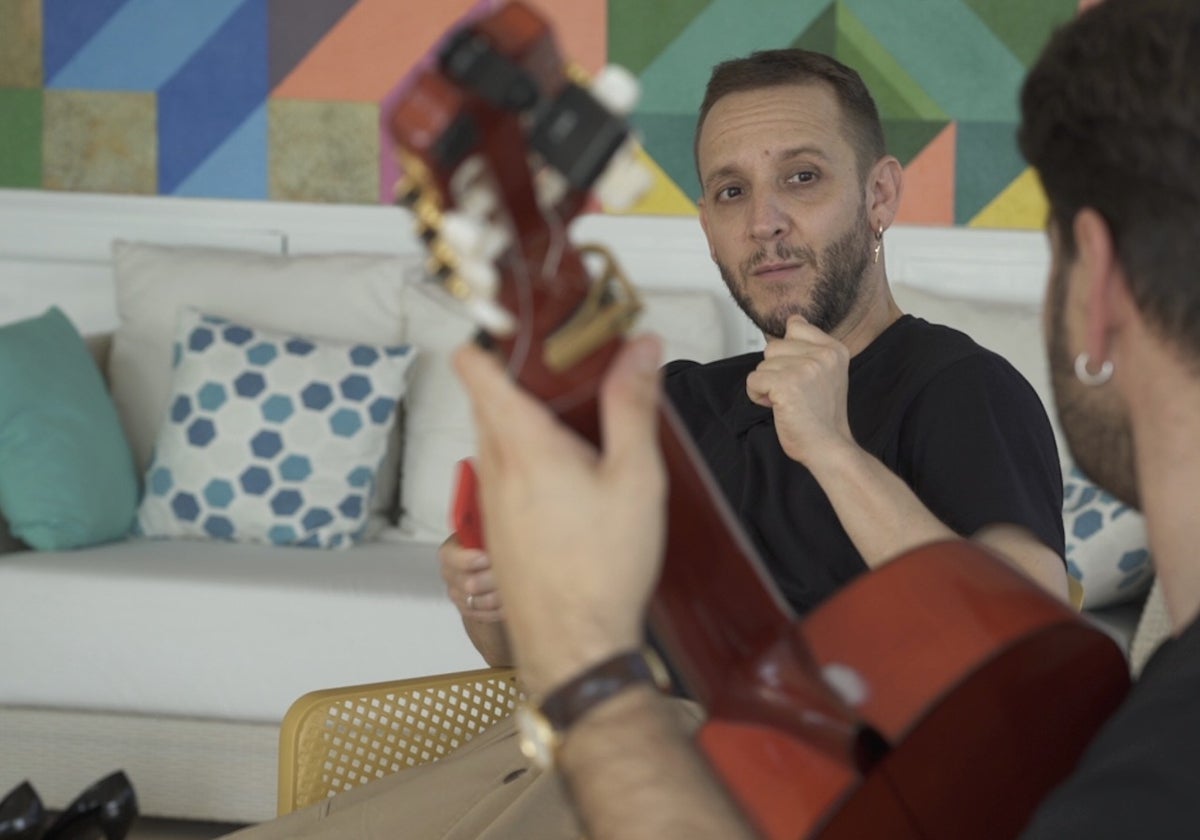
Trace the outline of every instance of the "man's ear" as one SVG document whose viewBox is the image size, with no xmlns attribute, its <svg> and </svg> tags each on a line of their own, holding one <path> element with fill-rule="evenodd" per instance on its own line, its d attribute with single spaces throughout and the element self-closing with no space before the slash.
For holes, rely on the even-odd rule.
<svg viewBox="0 0 1200 840">
<path fill-rule="evenodd" d="M 874 227 L 882 226 L 885 230 L 893 223 L 899 207 L 903 183 L 903 172 L 901 164 L 894 156 L 886 155 L 876 162 L 868 175 L 866 199 L 869 217 Z"/>
<path fill-rule="evenodd" d="M 1086 287 L 1082 290 L 1085 309 L 1084 348 L 1096 365 L 1110 357 L 1109 343 L 1112 331 L 1124 319 L 1131 301 L 1124 269 L 1117 256 L 1111 229 L 1106 219 L 1094 208 L 1084 207 L 1076 215 L 1072 224 L 1076 246 L 1078 279 Z"/>
</svg>

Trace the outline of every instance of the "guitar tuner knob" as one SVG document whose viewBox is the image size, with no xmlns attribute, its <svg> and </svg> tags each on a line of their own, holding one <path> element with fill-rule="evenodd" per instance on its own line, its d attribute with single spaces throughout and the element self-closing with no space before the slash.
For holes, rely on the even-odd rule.
<svg viewBox="0 0 1200 840">
<path fill-rule="evenodd" d="M 490 298 L 472 297 L 464 302 L 464 308 L 469 317 L 482 329 L 493 336 L 500 337 L 508 336 L 515 332 L 516 326 L 515 320 L 510 313 Z"/>
<path fill-rule="evenodd" d="M 535 190 L 539 206 L 546 209 L 555 207 L 565 196 L 569 187 L 567 180 L 556 169 L 545 167 L 537 171 L 535 178 Z"/>
<path fill-rule="evenodd" d="M 499 273 L 491 262 L 478 259 L 459 259 L 457 267 L 457 273 L 460 278 L 465 281 L 475 295 L 494 299 L 499 283 Z"/>
<path fill-rule="evenodd" d="M 637 78 L 627 69 L 619 65 L 606 65 L 597 73 L 590 86 L 591 94 L 611 112 L 618 116 L 624 117 L 632 113 L 640 98 L 640 84 Z"/>
<path fill-rule="evenodd" d="M 494 213 L 498 205 L 497 197 L 492 190 L 481 184 L 475 184 L 457 195 L 457 206 L 460 212 L 479 219 L 487 219 Z"/>
<path fill-rule="evenodd" d="M 474 154 L 462 160 L 455 169 L 450 178 L 450 185 L 453 190 L 463 189 L 483 176 L 486 171 L 486 164 L 479 154 Z"/>
<path fill-rule="evenodd" d="M 444 214 L 441 227 L 441 235 L 444 241 L 458 253 L 469 258 L 479 258 L 489 262 L 499 256 L 511 243 L 511 238 L 505 230 L 496 224 L 480 222 L 475 218 L 464 213 L 451 211 Z"/>
<path fill-rule="evenodd" d="M 653 176 L 649 169 L 637 159 L 636 145 L 631 141 L 627 141 L 617 152 L 598 181 L 595 190 L 597 196 L 606 209 L 617 212 L 628 211 L 653 185 Z"/>
<path fill-rule="evenodd" d="M 445 279 L 441 281 L 444 288 L 449 295 L 459 302 L 465 302 L 471 297 L 472 291 L 469 284 L 459 275 L 451 273 Z"/>
</svg>

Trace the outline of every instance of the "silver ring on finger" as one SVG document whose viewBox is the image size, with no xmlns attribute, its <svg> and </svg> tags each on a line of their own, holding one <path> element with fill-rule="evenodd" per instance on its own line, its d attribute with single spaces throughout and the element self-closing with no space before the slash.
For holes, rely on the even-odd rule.
<svg viewBox="0 0 1200 840">
<path fill-rule="evenodd" d="M 474 604 L 475 594 L 468 594 L 466 600 L 466 605 L 469 610 L 473 611 L 475 609 Z"/>
</svg>

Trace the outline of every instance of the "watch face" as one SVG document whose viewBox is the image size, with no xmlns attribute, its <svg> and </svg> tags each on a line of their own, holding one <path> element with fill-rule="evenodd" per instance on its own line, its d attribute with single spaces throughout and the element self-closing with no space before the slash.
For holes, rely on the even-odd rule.
<svg viewBox="0 0 1200 840">
<path fill-rule="evenodd" d="M 526 705 L 519 705 L 515 711 L 516 722 L 520 737 L 520 748 L 523 754 L 536 766 L 542 769 L 547 769 L 553 766 L 555 753 L 559 737 L 544 716 L 536 709 Z"/>
</svg>

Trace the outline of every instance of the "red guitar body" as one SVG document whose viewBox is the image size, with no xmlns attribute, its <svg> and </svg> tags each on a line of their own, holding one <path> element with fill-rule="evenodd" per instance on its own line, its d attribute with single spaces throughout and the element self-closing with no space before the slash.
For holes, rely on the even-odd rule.
<svg viewBox="0 0 1200 840">
<path fill-rule="evenodd" d="M 854 709 L 886 739 L 892 749 L 862 772 L 778 731 L 732 720 L 716 719 L 704 726 L 699 739 L 723 778 L 768 838 L 1009 838 L 1017 836 L 1040 800 L 1069 773 L 1082 751 L 1128 690 L 1129 682 L 1125 658 L 1110 640 L 1066 607 L 1033 587 L 1023 576 L 967 541 L 933 544 L 907 554 L 854 581 L 795 626 L 821 670 L 851 668 L 864 695 Z"/>
<path fill-rule="evenodd" d="M 666 561 L 649 619 L 685 689 L 710 713 L 697 741 L 750 819 L 769 838 L 1008 838 L 1017 835 L 1038 803 L 1070 770 L 1092 736 L 1128 690 L 1128 666 L 1112 640 L 1000 560 L 964 540 L 921 547 L 859 578 L 800 621 L 783 601 L 666 400 L 659 430 L 670 481 Z M 566 154 L 598 155 L 593 138 L 609 136 L 613 126 L 578 103 L 545 21 L 515 1 L 452 33 L 433 68 L 423 72 L 391 116 L 391 127 L 410 179 L 399 188 L 436 256 L 439 217 L 469 200 L 456 178 L 482 160 L 486 183 L 498 198 L 495 217 L 512 241 L 494 261 L 500 279 L 495 299 L 513 317 L 514 329 L 489 336 L 515 378 L 587 440 L 598 441 L 596 394 L 604 371 L 622 341 L 619 331 L 589 340 L 565 362 L 559 354 L 564 324 L 612 294 L 592 295 L 597 282 L 566 238 L 566 225 L 585 204 L 592 176 L 569 178 L 565 189 L 538 192 L 538 168 L 563 168 Z M 468 487 L 455 503 L 469 540 L 478 540 L 480 520 Z M 589 128 L 557 148 L 560 129 L 582 120 Z M 444 280 L 455 272 L 443 258 L 430 271 Z"/>
</svg>

